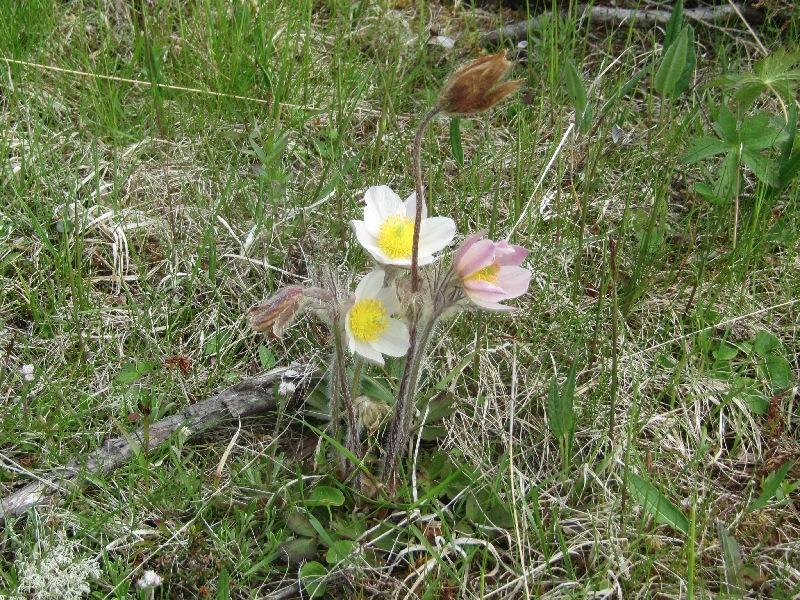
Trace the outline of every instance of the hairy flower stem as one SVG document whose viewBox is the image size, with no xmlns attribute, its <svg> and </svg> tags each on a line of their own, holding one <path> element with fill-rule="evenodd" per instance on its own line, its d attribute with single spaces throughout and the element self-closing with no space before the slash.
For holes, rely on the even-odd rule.
<svg viewBox="0 0 800 600">
<path fill-rule="evenodd" d="M 423 320 L 416 312 L 412 317 L 410 332 L 410 345 L 398 393 L 394 416 L 384 444 L 384 451 L 381 472 L 384 481 L 389 483 L 392 488 L 396 477 L 397 464 L 400 457 L 404 455 L 410 434 L 421 367 L 429 341 L 433 332 L 437 315 L 427 315 Z"/>
<path fill-rule="evenodd" d="M 416 133 L 412 150 L 412 165 L 415 181 L 416 203 L 416 212 L 413 235 L 411 271 L 412 292 L 418 291 L 420 283 L 418 268 L 419 242 L 422 217 L 422 211 L 424 204 L 424 195 L 421 165 L 421 149 L 424 132 L 428 124 L 440 110 L 440 106 L 436 105 L 423 116 L 418 126 Z"/>
<path fill-rule="evenodd" d="M 347 413 L 348 425 L 345 447 L 349 450 L 359 459 L 361 458 L 360 449 L 360 442 L 350 385 L 347 379 L 343 329 L 342 324 L 335 320 L 332 328 L 334 339 L 335 354 L 333 367 L 335 371 L 334 375 L 337 380 L 338 391 Z M 343 463 L 346 468 L 348 462 L 345 457 Z M 337 398 L 333 401 L 338 402 Z"/>
</svg>

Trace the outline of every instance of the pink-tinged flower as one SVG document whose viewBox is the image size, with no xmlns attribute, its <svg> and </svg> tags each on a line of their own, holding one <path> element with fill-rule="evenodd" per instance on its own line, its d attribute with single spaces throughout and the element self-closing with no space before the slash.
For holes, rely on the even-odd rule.
<svg viewBox="0 0 800 600">
<path fill-rule="evenodd" d="M 479 233 L 468 237 L 457 251 L 454 260 L 455 269 L 461 280 L 464 292 L 473 303 L 483 308 L 501 311 L 511 310 L 512 308 L 499 303 L 503 301 L 520 296 L 528 290 L 532 272 L 520 266 L 529 253 L 524 247 L 509 244 L 505 241 L 496 242 L 485 238 Z"/>
<path fill-rule="evenodd" d="M 380 264 L 410 267 L 412 261 L 414 225 L 416 213 L 416 194 L 412 194 L 404 201 L 387 186 L 375 186 L 369 188 L 365 194 L 364 221 L 353 220 L 352 225 L 359 242 Z M 426 209 L 423 204 L 421 219 L 418 260 L 420 267 L 434 261 L 434 254 L 442 250 L 452 242 L 456 229 L 454 221 L 446 217 L 427 217 Z"/>
</svg>

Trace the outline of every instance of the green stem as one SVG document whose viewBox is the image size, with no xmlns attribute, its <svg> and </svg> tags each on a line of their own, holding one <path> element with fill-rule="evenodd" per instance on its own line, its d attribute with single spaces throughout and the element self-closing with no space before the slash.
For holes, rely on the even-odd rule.
<svg viewBox="0 0 800 600">
<path fill-rule="evenodd" d="M 360 385 L 362 372 L 364 363 L 364 359 L 358 356 L 355 361 L 353 377 L 352 382 L 351 393 L 354 400 L 357 398 L 360 392 Z"/>
<path fill-rule="evenodd" d="M 348 424 L 348 430 L 346 446 L 356 457 L 361 458 L 359 436 L 350 387 L 348 383 L 345 362 L 344 342 L 342 327 L 338 320 L 334 322 L 333 330 L 335 350 L 334 368 L 340 395 L 347 412 Z"/>
</svg>

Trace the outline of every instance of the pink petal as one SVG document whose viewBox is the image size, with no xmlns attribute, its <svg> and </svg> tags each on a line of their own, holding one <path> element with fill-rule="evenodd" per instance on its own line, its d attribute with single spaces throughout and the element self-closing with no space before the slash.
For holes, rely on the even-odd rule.
<svg viewBox="0 0 800 600">
<path fill-rule="evenodd" d="M 484 232 L 478 232 L 470 235 L 465 239 L 456 251 L 453 260 L 454 264 L 458 264 L 461 258 L 466 251 L 470 248 L 479 240 L 484 236 Z"/>
<path fill-rule="evenodd" d="M 479 294 L 472 293 L 467 291 L 468 298 L 476 305 L 485 309 L 497 311 L 511 311 L 513 308 L 485 298 Z"/>
<path fill-rule="evenodd" d="M 482 239 L 471 244 L 460 256 L 456 258 L 455 266 L 458 273 L 461 277 L 466 277 L 492 264 L 495 256 L 495 244 L 492 240 L 486 239 Z"/>
<path fill-rule="evenodd" d="M 529 254 L 528 250 L 521 246 L 508 244 L 505 240 L 497 243 L 496 248 L 496 258 L 500 266 L 519 266 Z"/>
<path fill-rule="evenodd" d="M 515 298 L 525 293 L 528 289 L 532 273 L 528 270 L 524 268 L 516 266 L 505 266 L 500 268 L 496 282 L 498 287 L 502 288 L 505 294 L 505 298 Z"/>
<path fill-rule="evenodd" d="M 489 301 L 503 301 L 507 296 L 505 290 L 489 282 L 481 280 L 470 280 L 464 282 L 463 286 L 466 293 L 471 297 L 474 295 Z"/>
</svg>

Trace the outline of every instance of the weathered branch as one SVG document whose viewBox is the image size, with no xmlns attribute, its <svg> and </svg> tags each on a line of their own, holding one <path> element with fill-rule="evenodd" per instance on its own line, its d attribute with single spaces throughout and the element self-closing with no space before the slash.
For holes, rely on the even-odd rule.
<svg viewBox="0 0 800 600">
<path fill-rule="evenodd" d="M 149 430 L 149 451 L 154 450 L 169 440 L 176 431 L 185 427 L 188 438 L 197 436 L 228 420 L 269 412 L 277 407 L 277 387 L 282 383 L 286 384 L 285 388 L 293 389 L 295 397 L 303 393 L 314 378 L 312 368 L 305 366 L 295 366 L 275 369 L 261 376 L 246 380 L 205 400 L 192 405 L 180 412 L 151 424 Z M 142 444 L 143 434 L 141 429 L 128 436 L 111 439 L 85 457 L 72 459 L 66 467 L 44 476 L 14 492 L 0 501 L 0 525 L 8 518 L 18 517 L 31 508 L 59 501 L 64 495 L 81 489 L 87 485 L 90 477 L 109 473 L 127 463 Z"/>
<path fill-rule="evenodd" d="M 632 21 L 636 27 L 648 27 L 667 24 L 672 15 L 672 11 L 655 9 L 630 9 L 607 6 L 595 6 L 579 5 L 576 11 L 591 23 L 626 23 Z M 764 18 L 760 11 L 752 7 L 737 3 L 735 7 L 729 4 L 711 7 L 700 7 L 683 10 L 687 19 L 700 23 L 716 23 L 738 18 L 737 9 L 752 24 L 759 24 Z M 502 28 L 481 36 L 481 44 L 486 46 L 495 45 L 503 39 L 515 42 L 525 38 L 528 31 L 538 25 L 539 20 L 551 16 L 552 12 L 548 11 L 525 21 L 512 23 Z"/>
</svg>

